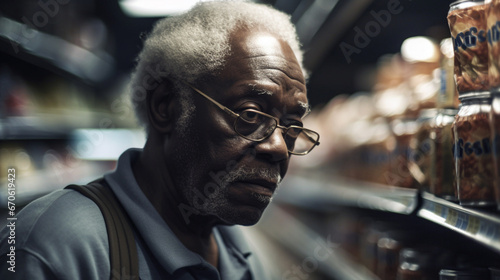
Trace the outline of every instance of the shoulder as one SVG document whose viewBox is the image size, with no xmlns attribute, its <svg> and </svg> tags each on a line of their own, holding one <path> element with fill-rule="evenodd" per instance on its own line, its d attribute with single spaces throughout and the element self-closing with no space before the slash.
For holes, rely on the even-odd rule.
<svg viewBox="0 0 500 280">
<path fill-rule="evenodd" d="M 55 275 L 67 275 L 72 272 L 81 271 L 83 267 L 95 273 L 103 269 L 109 269 L 109 252 L 106 229 L 103 217 L 97 205 L 89 199 L 74 190 L 59 190 L 32 202 L 19 212 L 16 220 L 12 221 L 15 227 L 5 227 L 0 233 L 0 254 L 5 254 L 12 244 L 16 250 L 37 258 L 40 263 L 46 264 Z M 8 239 L 13 233 L 15 234 L 15 243 L 9 244 Z"/>
</svg>

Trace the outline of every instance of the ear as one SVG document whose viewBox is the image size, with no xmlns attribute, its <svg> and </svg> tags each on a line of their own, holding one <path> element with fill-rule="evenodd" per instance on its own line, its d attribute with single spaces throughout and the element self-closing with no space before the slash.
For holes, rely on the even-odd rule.
<svg viewBox="0 0 500 280">
<path fill-rule="evenodd" d="M 174 126 L 174 107 L 172 87 L 169 81 L 164 81 L 155 89 L 149 94 L 147 99 L 148 113 L 149 120 L 151 125 L 155 130 L 161 134 L 169 134 Z"/>
</svg>

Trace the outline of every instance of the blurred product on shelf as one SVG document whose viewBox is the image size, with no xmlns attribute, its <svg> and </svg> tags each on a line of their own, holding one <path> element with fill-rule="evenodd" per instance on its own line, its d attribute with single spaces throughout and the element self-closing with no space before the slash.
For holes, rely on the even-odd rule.
<svg viewBox="0 0 500 280">
<path fill-rule="evenodd" d="M 398 118 L 391 121 L 391 130 L 396 139 L 396 146 L 391 156 L 391 166 L 392 170 L 386 175 L 387 184 L 400 187 L 411 188 L 416 188 L 416 182 L 409 169 L 410 155 L 410 142 L 413 137 L 417 133 L 418 127 L 416 119 L 410 118 Z"/>
<path fill-rule="evenodd" d="M 434 145 L 431 144 L 431 128 L 433 127 L 437 113 L 437 109 L 422 109 L 416 123 L 417 127 L 417 131 L 410 140 L 409 146 L 410 148 L 410 152 L 408 166 L 413 177 L 419 185 L 420 190 L 429 191 L 431 172 L 431 164 L 432 154 L 434 154 Z"/>
<path fill-rule="evenodd" d="M 441 78 L 440 85 L 440 89 L 437 96 L 436 105 L 437 109 L 458 109 L 460 102 L 458 98 L 458 91 L 456 87 L 454 75 L 454 47 L 452 38 L 446 38 L 441 41 L 440 46 L 441 55 L 440 64 L 440 72 Z"/>
<path fill-rule="evenodd" d="M 455 55 L 454 65 L 457 88 L 460 93 L 465 92 L 489 90 L 488 73 L 488 47 L 487 42 L 486 11 L 487 5 L 482 1 L 474 1 L 458 1 L 451 4 L 448 19 L 449 26 L 453 40 Z"/>
<path fill-rule="evenodd" d="M 456 177 L 454 160 L 453 155 L 453 144 L 452 125 L 458 110 L 456 109 L 439 109 L 438 113 L 431 125 L 431 133 L 430 133 L 432 149 L 431 158 L 431 171 L 429 183 L 429 192 L 438 197 L 454 202 L 458 202 L 456 187 Z"/>
<path fill-rule="evenodd" d="M 494 192 L 494 174 L 492 154 L 491 135 L 489 116 L 491 108 L 491 94 L 488 92 L 475 92 L 473 93 L 461 93 L 460 98 L 462 105 L 458 112 L 452 127 L 453 131 L 455 167 L 457 174 L 457 189 L 458 199 L 461 205 L 481 207 L 488 207 L 496 204 Z"/>
<path fill-rule="evenodd" d="M 441 56 L 441 87 L 436 102 L 437 114 L 431 124 L 431 130 L 430 134 L 432 150 L 430 162 L 431 168 L 428 192 L 449 201 L 458 202 L 456 187 L 456 175 L 453 154 L 453 147 L 452 124 L 457 113 L 460 102 L 458 98 L 458 92 L 455 84 L 454 75 L 454 54 L 453 41 L 450 37 L 442 40 L 440 44 Z"/>
<path fill-rule="evenodd" d="M 405 230 L 391 230 L 384 233 L 377 243 L 377 258 L 378 260 L 375 274 L 381 279 L 388 280 L 394 280 L 396 279 L 399 263 L 399 255 L 401 250 L 406 247 L 413 245 L 418 238 L 413 231 Z"/>
<path fill-rule="evenodd" d="M 401 250 L 399 258 L 399 264 L 396 279 L 399 280 L 435 280 L 439 279 L 438 273 L 439 269 L 439 263 L 436 261 L 438 257 L 437 256 L 436 248 L 430 249 L 431 248 L 419 247 L 412 248 L 408 247 Z"/>
<path fill-rule="evenodd" d="M 493 93 L 492 104 L 489 118 L 490 122 L 491 130 L 491 137 L 493 146 L 492 148 L 493 152 L 494 174 L 494 191 L 498 209 L 500 210 L 500 93 L 497 92 Z"/>
<path fill-rule="evenodd" d="M 379 260 L 377 254 L 378 245 L 378 241 L 384 236 L 384 232 L 388 230 L 389 224 L 385 222 L 373 220 L 374 221 L 365 221 L 365 229 L 361 232 L 360 246 L 359 250 L 362 264 L 371 271 L 375 273 L 376 272 Z"/>
</svg>

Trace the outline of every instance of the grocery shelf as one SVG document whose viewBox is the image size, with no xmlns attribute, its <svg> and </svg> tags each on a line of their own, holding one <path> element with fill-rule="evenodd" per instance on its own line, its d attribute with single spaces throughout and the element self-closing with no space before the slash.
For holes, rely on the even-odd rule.
<svg viewBox="0 0 500 280">
<path fill-rule="evenodd" d="M 341 205 L 403 214 L 411 214 L 417 209 L 418 201 L 418 191 L 414 189 L 409 189 L 387 186 L 364 182 L 359 182 L 337 178 L 329 178 L 315 174 L 314 179 L 305 177 L 301 175 L 289 175 L 283 182 L 279 192 L 276 197 L 276 200 L 282 203 L 287 203 L 308 208 L 314 208 L 317 210 L 328 210 L 329 208 Z"/>
<path fill-rule="evenodd" d="M 320 211 L 328 211 L 339 206 L 355 207 L 364 209 L 384 211 L 401 214 L 415 215 L 459 233 L 480 243 L 495 251 L 500 253 L 500 214 L 483 210 L 467 208 L 424 192 L 419 194 L 418 190 L 384 186 L 369 183 L 352 181 L 335 178 L 329 179 L 315 175 L 314 179 L 306 178 L 302 175 L 292 175 L 283 181 L 279 194 L 275 197 L 277 202 Z"/>
<path fill-rule="evenodd" d="M 422 194 L 423 203 L 417 213 L 418 216 L 460 233 L 477 241 L 500 253 L 500 215 L 493 213 L 463 207 L 457 204 L 439 198 L 427 193 Z"/>
<path fill-rule="evenodd" d="M 300 258 L 301 256 L 303 261 L 296 264 L 299 266 L 308 263 L 317 264 L 317 269 L 321 271 L 329 279 L 373 280 L 379 279 L 366 268 L 351 260 L 342 249 L 339 249 L 337 244 L 331 243 L 328 236 L 321 236 L 275 204 L 271 204 L 262 217 L 257 226 L 263 233 L 269 236 L 281 245 L 289 249 Z M 315 273 L 315 271 L 311 271 L 308 273 Z"/>
</svg>

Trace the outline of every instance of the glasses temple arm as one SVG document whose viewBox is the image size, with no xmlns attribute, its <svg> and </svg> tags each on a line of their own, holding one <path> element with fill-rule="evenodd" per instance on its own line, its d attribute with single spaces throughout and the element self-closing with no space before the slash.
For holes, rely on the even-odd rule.
<svg viewBox="0 0 500 280">
<path fill-rule="evenodd" d="M 185 82 L 182 82 L 198 93 L 213 103 L 221 109 L 226 112 L 233 116 L 238 117 L 239 115 L 235 113 L 228 108 L 224 106 L 207 95 L 198 89 L 191 85 Z"/>
</svg>

